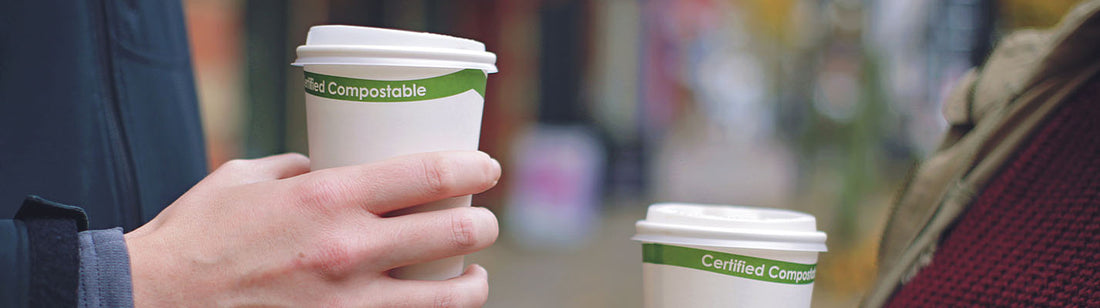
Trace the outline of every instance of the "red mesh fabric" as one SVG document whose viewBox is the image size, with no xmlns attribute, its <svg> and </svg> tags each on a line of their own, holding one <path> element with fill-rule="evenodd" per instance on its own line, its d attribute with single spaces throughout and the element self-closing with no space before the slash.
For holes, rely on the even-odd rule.
<svg viewBox="0 0 1100 308">
<path fill-rule="evenodd" d="M 943 238 L 931 263 L 895 293 L 888 305 L 892 307 L 1100 307 L 1100 82 L 1094 80 L 1056 112 L 1014 159 L 1007 164 Z"/>
</svg>

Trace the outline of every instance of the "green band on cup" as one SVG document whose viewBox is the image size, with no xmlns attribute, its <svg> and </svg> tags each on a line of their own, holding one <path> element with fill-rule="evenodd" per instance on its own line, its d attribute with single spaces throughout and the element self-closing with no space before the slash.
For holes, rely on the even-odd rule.
<svg viewBox="0 0 1100 308">
<path fill-rule="evenodd" d="M 813 283 L 816 272 L 816 264 L 804 264 L 781 261 L 691 248 L 651 243 L 644 243 L 643 248 L 643 263 L 662 264 L 706 271 L 726 275 L 770 282 L 800 285 Z"/>
<path fill-rule="evenodd" d="M 465 69 L 448 75 L 416 80 L 389 81 L 358 79 L 305 72 L 304 86 L 306 93 L 325 98 L 361 102 L 404 102 L 428 100 L 452 96 L 472 90 L 484 97 L 486 80 L 486 76 L 483 71 L 475 69 Z"/>
</svg>

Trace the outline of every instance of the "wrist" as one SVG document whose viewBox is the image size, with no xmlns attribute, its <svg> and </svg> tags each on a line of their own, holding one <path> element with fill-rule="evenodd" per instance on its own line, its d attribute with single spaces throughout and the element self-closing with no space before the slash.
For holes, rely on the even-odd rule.
<svg viewBox="0 0 1100 308">
<path fill-rule="evenodd" d="M 157 241 L 146 236 L 140 235 L 136 231 L 124 235 L 125 241 L 129 251 L 130 259 L 134 307 L 153 307 L 171 305 L 181 294 L 174 294 L 168 290 L 187 290 L 179 288 L 184 279 L 174 272 L 174 268 L 170 259 L 175 257 L 162 245 L 158 245 Z"/>
</svg>

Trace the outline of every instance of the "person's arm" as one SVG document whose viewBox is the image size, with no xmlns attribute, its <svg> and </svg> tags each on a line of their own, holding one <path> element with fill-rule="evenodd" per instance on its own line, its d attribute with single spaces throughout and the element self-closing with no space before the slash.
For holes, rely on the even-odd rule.
<svg viewBox="0 0 1100 308">
<path fill-rule="evenodd" d="M 16 219 L 0 220 L 0 307 L 132 307 L 130 264 L 121 228 L 105 230 L 89 230 L 77 232 L 87 227 L 87 221 L 81 209 L 49 201 L 35 196 L 27 197 Z"/>
<path fill-rule="evenodd" d="M 501 172 L 499 163 L 480 152 L 448 152 L 411 155 L 378 163 L 330 169 L 308 174 L 308 157 L 291 154 L 227 163 L 191 189 L 151 222 L 124 236 L 119 229 L 85 231 L 88 222 L 81 209 L 30 196 L 13 220 L 0 220 L 0 307 L 80 307 L 273 305 L 284 306 L 481 306 L 487 298 L 487 274 L 481 266 L 471 265 L 461 276 L 445 281 L 414 281 L 389 278 L 389 269 L 478 251 L 492 244 L 498 235 L 497 222 L 492 213 L 483 208 L 467 207 L 389 217 L 388 213 L 432 201 L 482 192 L 494 186 Z"/>
<path fill-rule="evenodd" d="M 132 267 L 135 306 L 410 306 L 467 307 L 483 305 L 488 295 L 487 274 L 481 266 L 471 265 L 461 276 L 445 281 L 415 281 L 390 278 L 389 269 L 474 252 L 491 245 L 498 235 L 497 222 L 493 214 L 484 208 L 466 207 L 388 217 L 394 211 L 437 200 L 483 192 L 495 185 L 501 173 L 500 164 L 482 152 L 444 152 L 411 155 L 371 164 L 328 169 L 309 173 L 309 159 L 302 155 L 288 154 L 252 160 L 234 160 L 214 171 L 147 224 L 125 235 Z"/>
<path fill-rule="evenodd" d="M 0 220 L 0 307 L 132 307 L 130 280 L 130 265 L 121 229 L 81 231 L 87 228 L 87 220 L 84 213 L 80 208 L 57 203 L 34 196 L 29 196 L 14 219 Z"/>
</svg>

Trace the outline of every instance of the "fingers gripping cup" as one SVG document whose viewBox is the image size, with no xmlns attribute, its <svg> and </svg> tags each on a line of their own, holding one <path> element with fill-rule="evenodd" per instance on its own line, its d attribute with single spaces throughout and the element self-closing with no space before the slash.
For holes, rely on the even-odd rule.
<svg viewBox="0 0 1100 308">
<path fill-rule="evenodd" d="M 817 230 L 814 215 L 785 210 L 732 206 L 664 203 L 650 206 L 645 220 L 636 222 L 637 233 L 633 239 L 643 243 L 643 283 L 645 307 L 810 307 L 818 253 L 826 251 L 826 233 Z"/>
<path fill-rule="evenodd" d="M 305 44 L 297 49 L 298 58 L 292 65 L 303 66 L 309 150 L 312 170 L 374 162 L 397 156 L 415 153 L 454 150 L 476 150 L 478 145 L 487 74 L 496 72 L 495 55 L 485 50 L 485 44 L 472 40 L 436 34 L 367 27 L 328 25 L 311 27 Z M 464 259 L 459 256 L 395 269 L 391 274 L 399 278 L 425 280 L 443 280 L 461 275 Z M 470 205 L 470 195 L 417 206 L 413 211 L 424 211 Z"/>
</svg>

